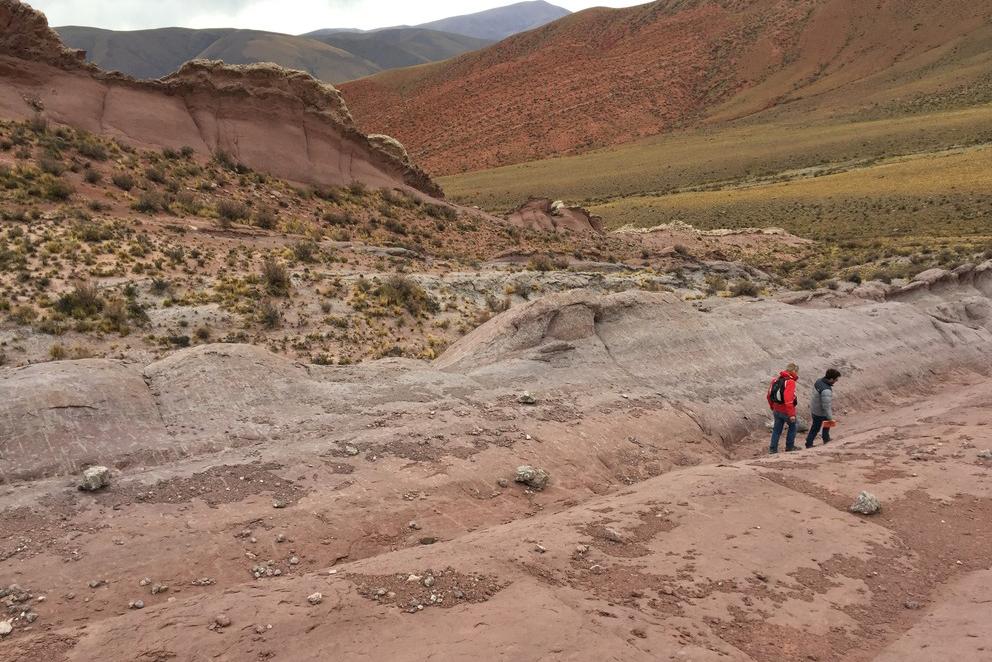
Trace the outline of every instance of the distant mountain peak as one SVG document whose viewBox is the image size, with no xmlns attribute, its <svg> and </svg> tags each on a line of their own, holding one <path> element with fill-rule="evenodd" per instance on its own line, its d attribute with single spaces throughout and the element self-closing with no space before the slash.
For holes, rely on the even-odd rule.
<svg viewBox="0 0 992 662">
<path fill-rule="evenodd" d="M 542 26 L 571 14 L 569 10 L 552 4 L 543 0 L 529 0 L 480 12 L 447 18 L 422 24 L 416 27 L 427 28 L 489 40 L 498 41 L 510 36 Z"/>
</svg>

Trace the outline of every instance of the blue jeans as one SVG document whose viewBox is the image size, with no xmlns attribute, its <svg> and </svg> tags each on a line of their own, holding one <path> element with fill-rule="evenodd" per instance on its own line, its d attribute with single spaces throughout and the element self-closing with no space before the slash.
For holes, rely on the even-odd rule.
<svg viewBox="0 0 992 662">
<path fill-rule="evenodd" d="M 822 436 L 824 444 L 830 442 L 830 428 L 823 428 L 823 423 L 829 420 L 828 418 L 815 415 L 812 415 L 812 420 L 809 431 L 807 435 L 805 446 L 811 448 L 817 435 L 822 427 Z"/>
<path fill-rule="evenodd" d="M 777 452 L 780 438 L 784 428 L 787 424 L 788 428 L 786 443 L 786 451 L 794 450 L 797 430 L 797 424 L 796 420 L 790 421 L 788 416 L 779 412 L 773 412 L 774 416 L 774 423 L 771 440 L 770 452 Z"/>
</svg>

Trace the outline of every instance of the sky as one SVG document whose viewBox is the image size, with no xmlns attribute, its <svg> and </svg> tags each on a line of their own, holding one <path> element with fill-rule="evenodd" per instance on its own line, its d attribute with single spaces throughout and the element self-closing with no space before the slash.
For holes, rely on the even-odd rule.
<svg viewBox="0 0 992 662">
<path fill-rule="evenodd" d="M 178 26 L 195 28 L 222 27 L 248 28 L 296 34 L 324 28 L 351 28 L 368 29 L 398 25 L 412 25 L 512 4 L 516 0 L 433 0 L 426 2 L 410 0 L 230 0 L 84 0 L 25 0 L 29 4 L 47 15 L 51 26 L 78 25 L 125 30 Z M 550 0 L 554 4 L 574 11 L 595 6 L 623 7 L 641 4 L 648 0 Z"/>
</svg>

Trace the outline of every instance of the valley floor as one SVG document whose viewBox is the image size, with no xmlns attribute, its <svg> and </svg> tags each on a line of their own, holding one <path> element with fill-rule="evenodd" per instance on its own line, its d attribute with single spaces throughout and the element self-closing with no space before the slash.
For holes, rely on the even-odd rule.
<svg viewBox="0 0 992 662">
<path fill-rule="evenodd" d="M 4 584 L 17 583 L 6 598 L 18 611 L 38 614 L 33 624 L 17 618 L 15 632 L 0 643 L 5 660 L 316 660 L 320 659 L 709 660 L 988 660 L 992 645 L 982 606 L 992 581 L 992 462 L 978 454 L 992 445 L 992 380 L 961 371 L 947 376 L 929 394 L 846 415 L 834 445 L 771 458 L 764 456 L 765 434 L 757 433 L 729 451 L 689 430 L 657 429 L 658 406 L 640 398 L 627 409 L 603 406 L 577 418 L 567 401 L 525 409 L 511 399 L 379 416 L 354 451 L 342 442 L 294 442 L 293 435 L 129 475 L 103 493 L 86 496 L 59 480 L 14 485 L 1 498 Z M 507 482 L 519 456 L 558 456 L 560 466 L 549 489 L 538 493 Z M 882 501 L 882 513 L 868 518 L 846 511 L 861 489 L 875 493 Z M 478 450 L 448 455 L 428 431 L 473 443 Z M 663 466 L 645 470 L 643 454 L 664 445 L 650 460 Z M 630 446 L 626 454 L 610 455 L 604 447 Z"/>
</svg>

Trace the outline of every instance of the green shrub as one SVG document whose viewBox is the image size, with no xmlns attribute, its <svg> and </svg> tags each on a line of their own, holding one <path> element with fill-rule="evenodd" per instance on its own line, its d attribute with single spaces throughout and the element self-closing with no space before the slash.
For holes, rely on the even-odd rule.
<svg viewBox="0 0 992 662">
<path fill-rule="evenodd" d="M 409 277 L 401 274 L 397 274 L 389 277 L 382 283 L 372 290 L 372 294 L 380 299 L 383 304 L 398 306 L 404 308 L 411 314 L 417 316 L 422 312 L 437 313 L 440 309 L 439 304 L 417 283 Z"/>
<path fill-rule="evenodd" d="M 760 287 L 755 283 L 747 279 L 741 279 L 732 285 L 730 289 L 731 294 L 736 297 L 757 297 L 760 293 Z"/>
<path fill-rule="evenodd" d="M 40 113 L 36 113 L 28 122 L 28 128 L 36 134 L 46 134 L 49 126 L 48 119 Z"/>
<path fill-rule="evenodd" d="M 67 182 L 61 179 L 53 179 L 45 184 L 43 194 L 46 199 L 56 202 L 65 201 L 71 198 L 74 193 L 74 188 Z"/>
<path fill-rule="evenodd" d="M 134 177 L 128 173 L 117 172 L 112 177 L 112 181 L 115 186 L 124 191 L 131 191 L 135 185 Z"/>
<path fill-rule="evenodd" d="M 246 205 L 235 200 L 223 199 L 217 203 L 216 210 L 222 224 L 228 224 L 238 221 L 247 219 L 249 215 L 249 211 Z"/>
<path fill-rule="evenodd" d="M 145 170 L 145 177 L 150 181 L 155 183 L 162 184 L 165 182 L 166 178 L 165 172 L 159 167 L 151 167 Z"/>
<path fill-rule="evenodd" d="M 299 262 L 311 263 L 315 261 L 317 253 L 319 252 L 319 247 L 317 243 L 313 241 L 301 241 L 294 244 L 292 248 L 295 257 Z"/>
<path fill-rule="evenodd" d="M 65 315 L 79 319 L 95 316 L 103 309 L 104 303 L 96 286 L 90 283 L 80 283 L 71 291 L 63 294 L 57 299 L 54 305 L 55 310 Z"/>
<path fill-rule="evenodd" d="M 272 230 L 276 228 L 278 224 L 278 217 L 272 209 L 268 208 L 262 208 L 257 210 L 256 210 L 253 216 L 253 224 L 261 229 Z"/>
<path fill-rule="evenodd" d="M 152 214 L 161 211 L 169 211 L 169 204 L 167 198 L 161 192 L 150 190 L 142 192 L 137 201 L 132 206 L 133 210 L 143 213 Z"/>
<path fill-rule="evenodd" d="M 339 204 L 344 200 L 341 190 L 335 187 L 315 187 L 313 190 L 313 195 L 320 199 L 337 204 Z"/>
<path fill-rule="evenodd" d="M 261 276 L 267 291 L 271 294 L 277 296 L 286 296 L 290 290 L 291 284 L 291 280 L 290 275 L 286 267 L 272 258 L 267 258 L 263 263 Z"/>
<path fill-rule="evenodd" d="M 341 211 L 339 212 L 328 212 L 323 215 L 323 220 L 331 225 L 340 226 L 348 226 L 356 224 L 358 220 L 350 211 Z"/>
<path fill-rule="evenodd" d="M 108 240 L 114 237 L 113 227 L 108 224 L 99 223 L 88 221 L 78 222 L 74 227 L 73 234 L 81 241 L 91 243 L 96 243 Z"/>
<path fill-rule="evenodd" d="M 424 206 L 424 211 L 430 216 L 436 219 L 450 221 L 454 221 L 458 219 L 458 214 L 456 210 L 450 207 L 433 203 L 429 203 Z"/>
<path fill-rule="evenodd" d="M 98 161 L 106 161 L 108 158 L 108 152 L 104 145 L 93 138 L 87 138 L 80 140 L 77 144 L 77 151 L 83 156 Z"/>
<path fill-rule="evenodd" d="M 57 177 L 63 174 L 66 169 L 65 164 L 60 160 L 50 155 L 46 155 L 38 158 L 38 167 L 44 172 Z"/>
<path fill-rule="evenodd" d="M 386 229 L 390 232 L 401 235 L 407 235 L 407 228 L 399 221 L 388 217 L 383 224 Z"/>
<path fill-rule="evenodd" d="M 267 329 L 273 329 L 277 328 L 281 325 L 282 315 L 277 305 L 269 299 L 265 299 L 259 304 L 257 312 L 257 317 L 260 324 Z"/>
<path fill-rule="evenodd" d="M 554 270 L 554 264 L 550 257 L 546 255 L 537 255 L 532 258 L 528 264 L 528 268 L 533 271 L 546 272 Z"/>
</svg>

